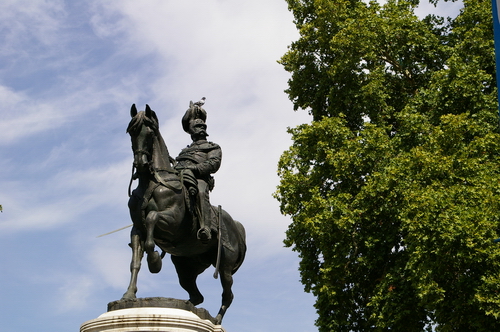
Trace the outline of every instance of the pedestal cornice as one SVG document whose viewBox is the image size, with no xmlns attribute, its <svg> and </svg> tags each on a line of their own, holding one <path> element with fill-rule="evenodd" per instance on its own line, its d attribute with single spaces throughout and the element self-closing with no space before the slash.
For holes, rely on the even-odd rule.
<svg viewBox="0 0 500 332">
<path fill-rule="evenodd" d="M 194 307 L 191 303 L 181 300 L 166 298 L 142 298 L 144 299 L 124 300 L 116 301 L 108 303 L 108 311 L 97 318 L 83 323 L 79 332 L 121 332 L 144 331 L 183 332 L 225 332 L 221 325 L 215 325 L 213 317 L 204 309 Z"/>
</svg>

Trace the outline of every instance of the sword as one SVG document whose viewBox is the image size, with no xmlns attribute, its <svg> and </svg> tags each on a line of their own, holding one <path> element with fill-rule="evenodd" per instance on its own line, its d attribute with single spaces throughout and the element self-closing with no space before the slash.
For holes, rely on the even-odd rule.
<svg viewBox="0 0 500 332">
<path fill-rule="evenodd" d="M 97 238 L 101 237 L 117 232 L 130 227 L 134 225 L 132 224 L 129 225 L 124 227 L 123 227 L 107 233 L 97 236 Z"/>
</svg>

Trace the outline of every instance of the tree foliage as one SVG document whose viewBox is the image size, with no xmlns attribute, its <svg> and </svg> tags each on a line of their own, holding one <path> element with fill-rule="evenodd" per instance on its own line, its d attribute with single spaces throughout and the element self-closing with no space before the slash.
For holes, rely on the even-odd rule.
<svg viewBox="0 0 500 332">
<path fill-rule="evenodd" d="M 289 129 L 294 143 L 281 157 L 278 170 L 281 181 L 275 196 L 280 201 L 282 213 L 291 216 L 292 222 L 287 232 L 285 243 L 299 253 L 301 277 L 306 290 L 316 295 L 317 323 L 320 331 L 493 331 L 500 326 L 500 246 L 492 242 L 500 235 L 500 192 L 499 143 L 491 4 L 489 0 L 466 0 L 458 16 L 452 19 L 430 15 L 420 20 L 414 12 L 419 0 L 390 0 L 385 4 L 355 0 L 287 0 L 300 35 L 280 61 L 292 75 L 287 92 L 296 109 L 307 110 L 313 117 L 312 123 Z"/>
</svg>

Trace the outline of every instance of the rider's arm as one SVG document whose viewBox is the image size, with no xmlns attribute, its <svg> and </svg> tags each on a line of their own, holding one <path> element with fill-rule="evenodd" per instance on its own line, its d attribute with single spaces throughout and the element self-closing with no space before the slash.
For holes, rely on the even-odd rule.
<svg viewBox="0 0 500 332">
<path fill-rule="evenodd" d="M 207 176 L 216 172 L 220 168 L 222 156 L 222 150 L 218 145 L 214 144 L 214 148 L 210 150 L 207 154 L 207 159 L 204 161 L 198 164 L 194 167 L 193 172 L 198 176 Z"/>
</svg>

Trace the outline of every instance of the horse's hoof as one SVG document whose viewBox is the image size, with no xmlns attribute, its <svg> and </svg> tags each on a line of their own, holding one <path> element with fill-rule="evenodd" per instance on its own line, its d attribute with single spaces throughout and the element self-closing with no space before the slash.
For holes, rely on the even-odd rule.
<svg viewBox="0 0 500 332">
<path fill-rule="evenodd" d="M 135 294 L 131 294 L 127 292 L 122 296 L 121 300 L 129 300 L 136 299 L 136 295 Z"/>
<path fill-rule="evenodd" d="M 222 317 L 223 318 L 221 314 L 218 314 L 215 318 L 215 325 L 221 325 L 222 321 Z"/>
<path fill-rule="evenodd" d="M 199 304 L 203 303 L 204 299 L 205 298 L 201 295 L 198 297 L 191 297 L 189 300 L 189 302 L 193 304 L 195 306 Z"/>
<path fill-rule="evenodd" d="M 162 265 L 162 261 L 160 256 L 158 252 L 156 251 L 152 252 L 154 253 L 148 255 L 147 257 L 148 267 L 150 272 L 153 273 L 157 273 L 161 271 Z"/>
</svg>

